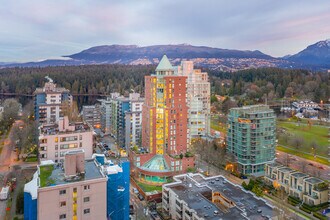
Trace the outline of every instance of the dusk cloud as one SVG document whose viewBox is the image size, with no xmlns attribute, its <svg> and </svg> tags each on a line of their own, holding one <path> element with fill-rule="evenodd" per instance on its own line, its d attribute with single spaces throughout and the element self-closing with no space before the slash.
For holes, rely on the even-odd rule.
<svg viewBox="0 0 330 220">
<path fill-rule="evenodd" d="M 133 1 L 83 0 L 79 1 L 53 0 L 44 1 L 40 0 L 21 1 L 3 1 L 0 6 L 0 61 L 26 61 L 37 60 L 75 53 L 93 46 L 109 44 L 134 44 L 142 46 L 157 44 L 167 44 L 186 43 L 232 49 L 259 50 L 273 56 L 281 56 L 298 52 L 310 44 L 330 37 L 330 1 L 303 1 L 299 0 L 289 1 L 256 0 L 244 1 L 239 0 L 231 1 L 220 0 L 208 1 L 202 1 L 192 0 L 188 1 L 146 0 Z"/>
</svg>

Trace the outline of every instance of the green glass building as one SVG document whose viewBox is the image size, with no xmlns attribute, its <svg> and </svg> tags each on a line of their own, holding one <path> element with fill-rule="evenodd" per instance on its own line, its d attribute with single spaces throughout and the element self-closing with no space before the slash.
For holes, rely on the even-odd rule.
<svg viewBox="0 0 330 220">
<path fill-rule="evenodd" d="M 260 175 L 264 173 L 265 164 L 268 163 L 273 162 L 275 158 L 275 148 L 276 136 L 275 132 L 276 128 L 276 117 L 273 110 L 266 105 L 254 105 L 250 106 L 246 106 L 238 108 L 231 108 L 228 116 L 227 135 L 227 150 L 235 155 L 238 166 L 238 171 L 243 174 Z"/>
</svg>

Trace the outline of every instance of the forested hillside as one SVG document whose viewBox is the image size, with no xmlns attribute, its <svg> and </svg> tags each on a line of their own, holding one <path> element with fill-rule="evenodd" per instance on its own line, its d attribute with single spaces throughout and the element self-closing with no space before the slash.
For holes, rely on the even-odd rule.
<svg viewBox="0 0 330 220">
<path fill-rule="evenodd" d="M 127 93 L 133 89 L 137 92 L 143 93 L 144 81 L 144 76 L 154 72 L 155 66 L 151 65 L 132 66 L 128 65 L 84 65 L 82 66 L 68 66 L 37 68 L 14 68 L 0 69 L 0 93 L 32 94 L 36 87 L 41 87 L 46 80 L 45 76 L 51 77 L 59 85 L 71 90 L 73 94 L 105 95 L 111 92 L 116 92 Z M 293 98 L 311 99 L 318 102 L 321 100 L 327 101 L 330 97 L 330 84 L 329 73 L 313 73 L 303 70 L 287 70 L 275 68 L 264 68 L 260 69 L 252 69 L 240 71 L 233 73 L 205 70 L 209 72 L 213 93 L 221 95 L 240 96 L 240 98 L 254 102 L 286 97 Z"/>
</svg>

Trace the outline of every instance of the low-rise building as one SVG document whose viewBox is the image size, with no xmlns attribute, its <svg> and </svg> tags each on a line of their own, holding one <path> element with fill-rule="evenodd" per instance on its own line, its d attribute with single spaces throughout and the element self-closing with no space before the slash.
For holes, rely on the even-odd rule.
<svg viewBox="0 0 330 220">
<path fill-rule="evenodd" d="M 298 198 L 307 204 L 312 205 L 316 205 L 324 203 L 328 201 L 329 187 L 327 183 L 322 180 L 294 170 L 276 163 L 266 164 L 265 169 L 266 170 L 264 180 L 271 184 L 276 188 L 282 188 L 285 192 L 294 197 Z"/>
<path fill-rule="evenodd" d="M 84 106 L 83 105 L 81 114 L 83 119 L 83 120 L 91 126 L 95 128 L 101 128 L 101 119 L 100 106 L 99 104 L 95 104 L 95 105 Z"/>
<path fill-rule="evenodd" d="M 181 219 L 186 220 L 195 220 L 244 219 L 269 219 L 276 218 L 278 212 L 276 212 L 274 207 L 267 203 L 264 199 L 257 197 L 252 193 L 243 189 L 241 186 L 234 184 L 229 181 L 223 176 L 205 177 L 200 174 L 189 174 L 191 173 L 174 176 L 174 183 L 163 184 L 162 195 L 162 207 L 165 212 L 170 215 L 171 219 L 177 220 Z"/>
<path fill-rule="evenodd" d="M 51 160 L 55 162 L 63 162 L 64 156 L 67 151 L 77 149 L 84 149 L 86 158 L 91 158 L 93 151 L 93 132 L 91 128 L 88 124 L 81 122 L 69 123 L 68 117 L 66 116 L 61 118 L 58 123 L 44 124 L 39 127 L 39 160 Z"/>
</svg>

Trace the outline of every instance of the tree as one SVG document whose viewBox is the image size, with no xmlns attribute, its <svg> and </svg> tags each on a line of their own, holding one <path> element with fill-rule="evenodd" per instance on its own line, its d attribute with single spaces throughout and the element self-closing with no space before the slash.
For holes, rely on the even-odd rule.
<svg viewBox="0 0 330 220">
<path fill-rule="evenodd" d="M 295 136 L 292 140 L 291 142 L 293 146 L 297 149 L 299 149 L 304 141 L 304 139 L 300 137 Z"/>
<path fill-rule="evenodd" d="M 24 193 L 23 188 L 20 188 L 17 195 L 16 202 L 16 213 L 19 214 L 23 214 L 24 212 Z"/>
<path fill-rule="evenodd" d="M 4 128 L 9 128 L 18 117 L 19 109 L 20 109 L 20 105 L 16 99 L 10 98 L 11 99 L 6 99 L 3 104 L 4 110 L 2 115 L 2 119 L 0 125 L 1 123 Z"/>
</svg>

